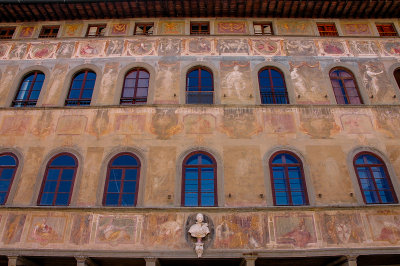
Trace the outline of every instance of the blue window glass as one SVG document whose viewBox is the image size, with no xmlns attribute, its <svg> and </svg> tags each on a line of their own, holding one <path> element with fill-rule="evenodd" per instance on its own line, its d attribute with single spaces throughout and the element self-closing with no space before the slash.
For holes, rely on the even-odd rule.
<svg viewBox="0 0 400 266">
<path fill-rule="evenodd" d="M 330 78 L 335 96 L 336 100 L 338 104 L 362 104 L 362 102 L 356 82 L 354 77 L 352 73 L 343 69 L 333 69 L 330 73 Z"/>
<path fill-rule="evenodd" d="M 35 106 L 39 97 L 45 78 L 45 75 L 40 72 L 36 71 L 29 74 L 24 78 L 19 87 L 18 92 L 13 102 L 13 107 Z"/>
<path fill-rule="evenodd" d="M 354 165 L 363 197 L 366 204 L 380 204 L 397 203 L 397 198 L 394 191 L 386 166 L 381 159 L 374 155 L 369 153 L 364 152 L 357 155 L 354 160 Z"/>
<path fill-rule="evenodd" d="M 186 102 L 189 104 L 213 104 L 213 77 L 211 71 L 200 67 L 197 67 L 190 70 L 187 75 L 186 94 Z"/>
<path fill-rule="evenodd" d="M 76 74 L 75 75 L 71 83 L 70 89 L 65 103 L 67 106 L 86 105 L 90 105 L 91 100 L 94 88 L 95 87 L 96 75 L 95 73 L 89 70 L 85 70 Z"/>
<path fill-rule="evenodd" d="M 39 194 L 38 205 L 61 206 L 65 206 L 69 205 L 70 200 L 74 183 L 74 181 L 78 165 L 77 160 L 74 155 L 67 153 L 63 153 L 65 154 L 60 154 L 52 158 L 49 162 L 46 169 L 45 176 L 43 181 L 40 196 Z"/>
<path fill-rule="evenodd" d="M 308 205 L 308 200 L 306 187 L 304 179 L 304 175 L 301 162 L 295 155 L 288 152 L 280 152 L 277 154 L 273 155 L 270 161 L 270 168 L 274 201 L 274 205 Z"/>
<path fill-rule="evenodd" d="M 183 162 L 183 172 L 182 199 L 183 197 L 182 206 L 217 206 L 217 193 L 216 189 L 217 185 L 216 176 L 216 164 L 214 159 L 209 154 L 197 152 L 189 155 Z"/>
<path fill-rule="evenodd" d="M 140 162 L 138 158 L 134 155 L 129 153 L 123 153 L 117 155 L 110 161 L 107 172 L 107 178 L 104 192 L 103 205 L 108 206 L 135 206 L 137 202 L 139 180 L 140 166 Z"/>
<path fill-rule="evenodd" d="M 141 68 L 130 70 L 125 77 L 120 103 L 124 105 L 143 104 L 147 102 L 148 91 L 150 75 L 146 70 Z"/>
<path fill-rule="evenodd" d="M 288 96 L 283 74 L 277 69 L 271 67 L 267 67 L 262 69 L 259 73 L 259 82 L 261 102 L 263 104 L 289 104 Z"/>
<path fill-rule="evenodd" d="M 4 205 L 7 200 L 8 195 L 18 166 L 18 161 L 14 154 L 6 153 L 4 154 L 0 154 L 0 205 Z"/>
</svg>

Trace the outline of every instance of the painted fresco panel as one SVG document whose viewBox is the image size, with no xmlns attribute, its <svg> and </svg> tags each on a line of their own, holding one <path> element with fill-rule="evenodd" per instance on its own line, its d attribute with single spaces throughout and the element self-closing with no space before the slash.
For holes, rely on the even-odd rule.
<svg viewBox="0 0 400 266">
<path fill-rule="evenodd" d="M 256 115 L 252 109 L 236 108 L 238 109 L 225 109 L 221 123 L 219 126 L 219 131 L 227 135 L 228 137 L 236 139 L 248 139 L 262 132 L 262 128 L 261 124 L 256 117 Z"/>
<path fill-rule="evenodd" d="M 72 228 L 70 238 L 70 243 L 77 245 L 84 245 L 89 243 L 90 234 L 92 229 L 92 225 L 93 217 L 91 214 L 76 214 L 72 216 Z"/>
<path fill-rule="evenodd" d="M 182 131 L 182 127 L 181 123 L 179 123 L 177 114 L 175 114 L 174 110 L 170 109 L 156 109 L 156 113 L 152 116 L 150 131 L 152 134 L 156 135 L 158 139 L 168 139 Z"/>
<path fill-rule="evenodd" d="M 68 219 L 67 215 L 63 214 L 55 214 L 51 215 L 33 215 L 31 219 L 27 238 L 27 242 L 32 242 L 37 243 L 43 246 L 50 244 L 59 243 L 63 243 L 65 239 L 67 221 Z"/>
<path fill-rule="evenodd" d="M 136 115 L 120 114 L 116 114 L 115 117 L 114 123 L 114 127 L 115 133 L 120 134 L 132 134 L 137 135 L 146 133 L 145 132 L 146 115 Z"/>
<path fill-rule="evenodd" d="M 339 133 L 340 127 L 336 123 L 333 115 L 330 109 L 326 108 L 322 108 L 320 109 L 304 109 L 300 111 L 300 130 L 312 138 L 331 138 L 335 135 Z"/>
<path fill-rule="evenodd" d="M 281 20 L 277 22 L 277 27 L 278 31 L 277 34 L 282 35 L 313 35 L 313 30 L 311 22 L 306 21 L 292 20 Z"/>
<path fill-rule="evenodd" d="M 294 56 L 313 56 L 317 55 L 317 50 L 315 44 L 313 40 L 285 40 L 284 43 L 285 48 L 287 55 Z"/>
<path fill-rule="evenodd" d="M 280 39 L 276 39 L 265 38 L 261 39 L 251 39 L 252 48 L 255 55 L 271 56 L 282 55 L 282 49 L 283 41 Z"/>
<path fill-rule="evenodd" d="M 65 25 L 63 28 L 62 36 L 65 37 L 79 37 L 81 34 L 83 28 L 83 24 L 79 23 L 67 23 L 69 24 L 65 24 Z"/>
<path fill-rule="evenodd" d="M 324 55 L 333 56 L 345 56 L 349 55 L 349 52 L 345 41 L 329 40 L 323 40 L 319 42 L 319 45 L 320 53 L 323 57 Z"/>
<path fill-rule="evenodd" d="M 370 28 L 368 23 L 356 23 L 350 22 L 352 23 L 341 23 L 342 32 L 346 35 L 365 36 L 371 36 L 372 34 L 372 32 Z"/>
<path fill-rule="evenodd" d="M 294 114 L 290 112 L 283 113 L 271 112 L 265 113 L 263 116 L 265 131 L 269 133 L 277 133 L 281 134 L 286 133 L 296 133 L 296 127 L 295 118 Z"/>
<path fill-rule="evenodd" d="M 342 126 L 345 132 L 351 134 L 364 134 L 373 133 L 373 128 L 372 124 L 371 117 L 370 115 L 362 114 L 344 114 L 340 116 L 340 121 L 341 119 Z"/>
<path fill-rule="evenodd" d="M 4 229 L 2 240 L 5 245 L 9 245 L 18 243 L 21 241 L 21 237 L 22 233 L 25 223 L 27 215 L 26 214 L 16 213 L 9 213 L 6 223 L 5 230 Z"/>
<path fill-rule="evenodd" d="M 207 114 L 203 115 L 193 114 L 188 114 L 190 115 L 185 115 L 183 119 L 184 123 L 185 133 L 188 134 L 211 134 L 214 132 L 216 124 L 216 118 L 212 115 Z"/>
<path fill-rule="evenodd" d="M 111 25 L 111 30 L 110 35 L 113 36 L 121 36 L 126 35 L 128 30 L 129 24 L 127 23 L 116 23 Z"/>
<path fill-rule="evenodd" d="M 66 115 L 59 117 L 56 128 L 56 133 L 62 135 L 77 135 L 81 134 L 85 131 L 87 123 L 88 118 L 86 116 L 80 115 Z"/>
<path fill-rule="evenodd" d="M 180 62 L 158 61 L 156 81 L 155 82 L 155 86 L 154 103 L 159 104 L 177 104 L 178 102 L 179 89 L 180 73 L 179 75 L 180 67 Z"/>
<path fill-rule="evenodd" d="M 155 47 L 156 45 L 154 40 L 142 39 L 138 39 L 136 40 L 126 40 L 125 43 L 125 50 L 124 55 L 129 56 L 140 56 L 153 55 L 155 52 Z"/>
<path fill-rule="evenodd" d="M 368 229 L 370 234 L 372 235 L 373 241 L 380 242 L 391 245 L 400 245 L 400 215 L 396 213 L 389 211 L 382 211 L 380 212 L 366 215 L 368 223 Z"/>
<path fill-rule="evenodd" d="M 19 34 L 19 38 L 32 38 L 35 32 L 35 27 L 33 26 L 25 26 L 21 27 Z"/>
<path fill-rule="evenodd" d="M 185 22 L 183 21 L 161 21 L 159 24 L 159 26 L 160 34 L 169 35 L 181 35 L 185 34 Z"/>
<path fill-rule="evenodd" d="M 248 41 L 245 39 L 218 39 L 217 42 L 217 51 L 219 55 L 228 54 L 242 54 L 247 55 L 250 53 Z"/>
<path fill-rule="evenodd" d="M 29 128 L 32 121 L 32 116 L 26 115 L 18 115 L 14 116 L 3 116 L 3 120 L 1 126 L 0 131 L 2 135 L 21 136 L 23 136 Z"/>
<path fill-rule="evenodd" d="M 206 38 L 192 38 L 194 39 L 189 39 L 185 40 L 185 49 L 187 54 L 193 54 L 197 55 L 204 54 L 211 54 L 212 51 L 214 51 L 214 43 L 212 39 Z"/>
<path fill-rule="evenodd" d="M 51 59 L 55 58 L 55 54 L 58 46 L 58 43 L 54 43 L 44 42 L 42 43 L 31 43 L 27 59 Z"/>
<path fill-rule="evenodd" d="M 221 92 L 223 96 L 222 102 L 235 104 L 240 103 L 253 103 L 253 99 L 249 96 L 254 93 L 251 84 L 251 74 L 250 63 L 247 61 L 226 61 L 220 63 L 221 75 Z"/>
<path fill-rule="evenodd" d="M 107 43 L 106 54 L 108 56 L 121 56 L 123 52 L 124 46 L 124 41 L 122 40 L 112 40 Z"/>
<path fill-rule="evenodd" d="M 227 21 L 225 22 L 217 22 L 216 31 L 219 34 L 246 34 L 247 32 L 247 26 L 246 22 L 242 21 L 238 22 L 239 21 Z"/>
<path fill-rule="evenodd" d="M 80 58 L 105 57 L 105 51 L 106 41 L 93 40 L 91 41 L 81 41 L 77 44 L 77 48 L 75 53 L 75 57 Z"/>
<path fill-rule="evenodd" d="M 184 215 L 179 213 L 161 213 L 159 214 L 152 214 L 146 215 L 145 222 L 144 231 L 147 233 L 143 234 L 144 236 L 144 243 L 148 246 L 159 249 L 163 248 L 171 250 L 172 249 L 179 249 L 187 247 L 188 248 L 187 244 L 185 243 L 183 230 L 185 221 L 184 220 Z"/>
<path fill-rule="evenodd" d="M 400 42 L 398 41 L 382 41 L 381 44 L 382 44 L 385 55 L 394 56 L 400 56 Z"/>
<path fill-rule="evenodd" d="M 376 41 L 364 40 L 352 40 L 347 42 L 349 43 L 352 53 L 356 56 L 376 56 L 380 54 L 380 50 Z"/>
</svg>

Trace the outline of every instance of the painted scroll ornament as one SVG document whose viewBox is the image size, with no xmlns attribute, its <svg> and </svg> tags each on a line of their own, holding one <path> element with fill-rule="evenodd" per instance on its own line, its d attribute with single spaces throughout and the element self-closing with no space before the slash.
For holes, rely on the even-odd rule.
<svg viewBox="0 0 400 266">
<path fill-rule="evenodd" d="M 196 216 L 196 223 L 192 225 L 188 231 L 191 235 L 193 237 L 197 239 L 197 241 L 195 244 L 195 251 L 199 259 L 202 256 L 204 248 L 204 243 L 202 242 L 202 238 L 204 238 L 208 233 L 209 235 L 210 231 L 208 227 L 208 224 L 203 222 L 204 219 L 203 214 L 199 213 Z"/>
</svg>

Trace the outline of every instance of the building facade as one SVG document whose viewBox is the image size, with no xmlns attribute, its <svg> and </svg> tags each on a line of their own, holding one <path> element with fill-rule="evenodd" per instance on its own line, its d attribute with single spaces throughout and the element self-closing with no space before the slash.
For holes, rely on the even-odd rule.
<svg viewBox="0 0 400 266">
<path fill-rule="evenodd" d="M 0 1 L 0 213 L 0 265 L 374 265 L 400 265 L 400 104 L 400 1 L 92 1 L 68 1 L 38 1 Z M 201 258 L 196 257 L 194 240 L 188 232 L 198 213 L 202 213 L 211 232 L 204 238 L 204 252 Z"/>
</svg>

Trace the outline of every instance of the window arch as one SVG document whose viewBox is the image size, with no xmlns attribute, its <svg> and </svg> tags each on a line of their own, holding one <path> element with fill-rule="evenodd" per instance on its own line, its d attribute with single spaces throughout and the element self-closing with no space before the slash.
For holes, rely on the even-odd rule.
<svg viewBox="0 0 400 266">
<path fill-rule="evenodd" d="M 394 76 L 397 83 L 399 90 L 400 88 L 400 68 L 397 68 L 394 72 Z"/>
<path fill-rule="evenodd" d="M 45 79 L 45 75 L 39 71 L 35 71 L 25 75 L 18 88 L 18 91 L 13 102 L 13 107 L 35 106 L 39 97 Z"/>
<path fill-rule="evenodd" d="M 218 206 L 217 189 L 217 165 L 215 160 L 211 154 L 205 152 L 197 151 L 189 154 L 183 161 L 182 174 L 182 206 Z"/>
<path fill-rule="evenodd" d="M 18 167 L 18 159 L 14 154 L 10 153 L 2 153 L 4 154 L 0 154 L 0 205 L 4 205 L 6 203 L 12 184 L 16 171 Z"/>
<path fill-rule="evenodd" d="M 380 204 L 397 203 L 398 201 L 385 163 L 376 155 L 372 153 L 368 152 L 359 152 L 354 158 L 353 162 L 358 181 L 363 198 L 366 204 Z"/>
<path fill-rule="evenodd" d="M 350 71 L 343 68 L 333 68 L 329 74 L 336 100 L 337 104 L 362 104 L 363 102 L 360 96 L 359 90 L 354 76 Z"/>
<path fill-rule="evenodd" d="M 141 164 L 137 156 L 131 153 L 120 153 L 113 157 L 108 164 L 107 175 L 104 192 L 103 203 L 104 206 L 136 206 L 138 195 L 140 171 Z"/>
<path fill-rule="evenodd" d="M 96 77 L 96 73 L 90 70 L 85 70 L 79 72 L 74 75 L 71 84 L 68 96 L 64 104 L 68 106 L 85 105 L 90 105 L 91 100 L 93 92 L 95 85 Z"/>
<path fill-rule="evenodd" d="M 148 91 L 149 85 L 149 81 L 150 75 L 148 71 L 142 68 L 134 68 L 126 74 L 124 81 L 120 103 L 124 105 L 137 104 L 143 104 L 147 102 Z"/>
<path fill-rule="evenodd" d="M 75 156 L 70 153 L 62 153 L 55 156 L 49 161 L 47 165 L 38 200 L 38 205 L 57 206 L 65 206 L 69 205 L 71 199 L 73 187 L 78 166 L 78 162 Z"/>
<path fill-rule="evenodd" d="M 295 205 L 309 205 L 306 185 L 304 177 L 304 172 L 302 162 L 294 153 L 287 151 L 279 151 L 271 156 L 269 164 L 273 196 L 274 205 L 290 206 Z"/>
<path fill-rule="evenodd" d="M 288 104 L 289 102 L 288 95 L 283 73 L 278 69 L 274 67 L 265 67 L 260 70 L 258 74 L 259 85 L 261 102 L 263 104 Z"/>
<path fill-rule="evenodd" d="M 199 66 L 192 68 L 188 71 L 186 81 L 186 103 L 191 104 L 213 104 L 213 96 L 214 92 L 213 83 L 213 75 L 211 71 L 203 67 Z"/>
</svg>

